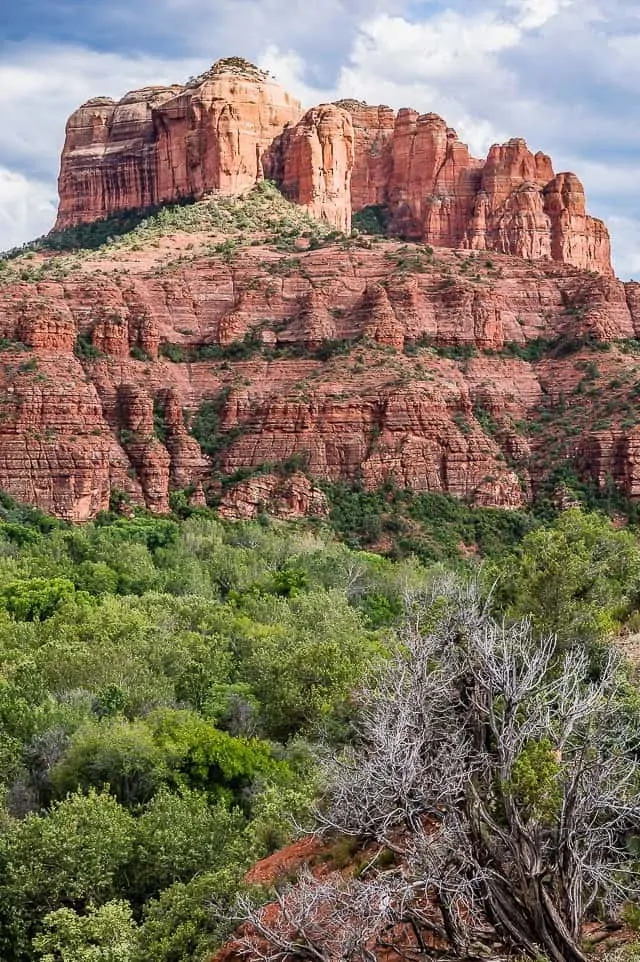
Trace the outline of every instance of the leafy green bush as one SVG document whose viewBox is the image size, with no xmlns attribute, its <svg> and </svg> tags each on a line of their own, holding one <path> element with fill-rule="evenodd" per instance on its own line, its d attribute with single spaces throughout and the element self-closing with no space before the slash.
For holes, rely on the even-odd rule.
<svg viewBox="0 0 640 962">
<path fill-rule="evenodd" d="M 352 226 L 353 230 L 363 234 L 378 236 L 384 236 L 387 232 L 387 227 L 389 220 L 389 213 L 388 208 L 384 205 L 370 205 L 353 214 L 352 221 Z"/>
<path fill-rule="evenodd" d="M 231 936 L 234 926 L 224 918 L 233 914 L 234 902 L 242 883 L 241 873 L 229 866 L 217 872 L 206 871 L 185 883 L 177 882 L 162 891 L 157 899 L 152 899 L 146 904 L 143 922 L 137 937 L 137 951 L 134 962 L 147 962 L 152 959 L 161 962 L 209 962 L 213 951 Z M 219 914 L 210 911 L 213 904 L 219 908 Z"/>
<path fill-rule="evenodd" d="M 273 182 L 263 181 L 241 198 L 212 196 L 196 202 L 187 197 L 175 203 L 150 208 L 122 211 L 106 219 L 76 226 L 62 231 L 52 232 L 20 248 L 13 249 L 4 255 L 5 264 L 17 259 L 22 265 L 26 254 L 40 251 L 63 252 L 96 251 L 105 248 L 116 250 L 133 246 L 177 231 L 194 232 L 219 231 L 223 233 L 240 235 L 247 230 L 279 233 L 288 229 L 309 230 L 322 238 L 331 232 L 329 226 L 314 220 L 304 209 L 285 200 Z"/>
<path fill-rule="evenodd" d="M 370 493 L 351 489 L 345 485 L 326 486 L 331 508 L 330 520 L 335 532 L 353 546 L 376 544 L 385 531 L 393 535 L 394 546 L 391 553 L 395 558 L 414 554 L 424 563 L 443 561 L 456 566 L 461 564 L 461 545 L 477 547 L 482 557 L 499 557 L 539 523 L 532 515 L 523 512 L 486 508 L 471 508 L 455 498 L 437 493 L 416 494 L 408 490 L 399 490 L 391 486 Z"/>
<path fill-rule="evenodd" d="M 87 360 L 95 360 L 105 355 L 97 348 L 93 344 L 90 336 L 85 334 L 78 334 L 74 347 L 74 355 L 80 359 Z"/>
<path fill-rule="evenodd" d="M 130 356 L 135 359 L 140 361 L 147 362 L 151 360 L 150 356 L 147 353 L 144 349 L 137 345 L 133 345 L 130 349 Z"/>
<path fill-rule="evenodd" d="M 531 616 L 536 629 L 542 634 L 555 633 L 564 644 L 578 640 L 594 643 L 616 630 L 635 605 L 640 575 L 640 550 L 636 537 L 629 531 L 619 530 L 604 516 L 595 514 L 585 515 L 576 508 L 565 512 L 549 526 L 528 533 L 514 553 L 506 557 L 495 570 L 500 574 L 496 591 L 496 603 L 511 616 Z"/>
<path fill-rule="evenodd" d="M 159 352 L 160 356 L 174 363 L 184 363 L 187 359 L 187 353 L 184 348 L 180 345 L 168 342 L 164 342 L 160 345 Z"/>
<path fill-rule="evenodd" d="M 40 954 L 41 962 L 95 962 L 102 959 L 111 962 L 133 962 L 136 938 L 136 929 L 130 905 L 125 900 L 113 900 L 98 908 L 90 907 L 86 915 L 81 915 L 72 908 L 61 908 L 48 914 L 43 921 L 43 932 L 34 939 L 34 947 Z"/>
<path fill-rule="evenodd" d="M 148 725 L 142 720 L 128 722 L 121 718 L 105 718 L 95 722 L 89 722 L 74 734 L 68 748 L 52 770 L 50 778 L 54 793 L 61 798 L 74 791 L 87 791 L 92 787 L 98 790 L 107 785 L 110 792 L 124 807 L 148 802 L 168 777 L 168 766 L 166 754 L 156 742 Z"/>
<path fill-rule="evenodd" d="M 221 417 L 229 395 L 229 389 L 224 388 L 213 400 L 203 402 L 194 415 L 191 425 L 191 433 L 197 440 L 205 454 L 214 459 L 234 441 L 240 435 L 240 428 L 234 428 L 224 432 L 221 427 Z"/>
<path fill-rule="evenodd" d="M 75 591 L 75 585 L 65 578 L 44 579 L 32 578 L 27 580 L 14 581 L 4 585 L 0 590 L 0 607 L 6 611 L 18 621 L 42 621 L 49 618 L 65 604 L 73 598 Z"/>
</svg>

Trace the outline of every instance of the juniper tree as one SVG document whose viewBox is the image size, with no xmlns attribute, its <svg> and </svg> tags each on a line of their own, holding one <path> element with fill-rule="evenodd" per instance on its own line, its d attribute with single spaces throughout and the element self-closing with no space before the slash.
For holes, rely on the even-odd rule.
<svg viewBox="0 0 640 962">
<path fill-rule="evenodd" d="M 301 891 L 280 897 L 281 911 L 266 924 L 264 912 L 247 912 L 255 927 L 245 929 L 245 950 L 266 959 L 316 958 L 319 962 L 368 959 L 376 945 L 390 947 L 390 935 L 401 922 L 414 936 L 415 950 L 423 957 L 431 944 L 447 944 L 454 953 L 472 956 L 496 936 L 533 958 L 544 952 L 553 962 L 583 962 L 581 926 L 592 913 L 613 917 L 625 901 L 639 897 L 640 879 L 629 848 L 630 836 L 640 828 L 639 724 L 623 700 L 624 673 L 619 658 L 611 652 L 596 672 L 582 649 L 559 653 L 554 638 L 536 639 L 528 621 L 506 626 L 493 621 L 474 590 L 449 582 L 444 589 L 409 600 L 398 653 L 360 694 L 356 742 L 328 767 L 328 791 L 319 812 L 320 830 L 379 844 L 396 853 L 397 867 L 352 882 L 305 879 Z M 356 924 L 367 928 L 368 938 L 348 952 L 335 948 L 339 931 L 346 947 Z M 353 906 L 367 906 L 364 920 L 354 920 Z M 313 904 L 321 903 L 321 924 L 313 923 Z"/>
</svg>

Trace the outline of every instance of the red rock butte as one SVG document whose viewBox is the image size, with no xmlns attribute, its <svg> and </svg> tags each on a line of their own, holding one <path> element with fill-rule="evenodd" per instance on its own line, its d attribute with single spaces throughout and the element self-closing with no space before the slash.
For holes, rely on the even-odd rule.
<svg viewBox="0 0 640 962">
<path fill-rule="evenodd" d="M 56 229 L 106 218 L 121 211 L 150 207 L 208 194 L 241 195 L 265 178 L 275 180 L 284 195 L 343 232 L 350 231 L 352 215 L 377 204 L 385 208 L 389 234 L 441 247 L 507 254 L 530 260 L 550 260 L 611 276 L 612 272 L 609 234 L 603 222 L 587 215 L 584 188 L 574 173 L 555 174 L 550 157 L 532 153 L 521 138 L 492 147 L 485 161 L 477 159 L 437 114 L 370 106 L 351 99 L 319 106 L 307 111 L 267 74 L 240 58 L 227 58 L 184 86 L 150 87 L 128 93 L 118 102 L 99 96 L 82 105 L 68 120 L 59 181 L 60 201 Z"/>
<path fill-rule="evenodd" d="M 389 483 L 415 491 L 446 493 L 476 505 L 521 508 L 546 491 L 564 500 L 559 468 L 607 492 L 611 482 L 625 498 L 640 499 L 640 285 L 613 277 L 606 227 L 586 214 L 583 188 L 573 174 L 555 174 L 550 159 L 517 139 L 491 149 L 485 162 L 475 159 L 441 118 L 350 101 L 321 105 L 306 112 L 265 73 L 234 58 L 180 87 L 144 89 L 120 100 L 93 99 L 70 118 L 62 163 L 58 227 L 82 225 L 78 231 L 54 233 L 0 259 L 0 489 L 63 518 L 82 522 L 119 503 L 168 513 L 174 495 L 212 504 L 226 517 L 255 517 L 264 509 L 281 518 L 327 514 L 335 484 L 359 485 L 374 491 Z M 349 234 L 354 212 L 360 229 Z M 136 215 L 102 219 L 133 209 Z"/>
</svg>

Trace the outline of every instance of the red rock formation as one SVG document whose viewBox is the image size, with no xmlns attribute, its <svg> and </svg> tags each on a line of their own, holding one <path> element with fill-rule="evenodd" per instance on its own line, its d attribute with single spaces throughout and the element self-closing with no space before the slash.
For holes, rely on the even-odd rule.
<svg viewBox="0 0 640 962">
<path fill-rule="evenodd" d="M 549 156 L 532 153 L 520 138 L 492 147 L 486 161 L 475 159 L 446 122 L 436 114 L 376 107 L 349 100 L 314 108 L 301 117 L 301 107 L 262 71 L 235 58 L 218 62 L 210 71 L 183 87 L 147 88 L 127 94 L 118 104 L 105 97 L 91 100 L 72 115 L 68 123 L 59 181 L 60 201 L 57 228 L 92 221 L 125 209 L 142 208 L 216 191 L 230 196 L 246 192 L 266 175 L 277 181 L 287 196 L 342 231 L 349 233 L 352 213 L 374 204 L 388 208 L 390 233 L 437 246 L 504 253 L 533 260 L 549 259 L 606 274 L 612 274 L 609 237 L 605 225 L 587 215 L 583 188 L 574 174 L 555 175 Z"/>
<path fill-rule="evenodd" d="M 554 260 L 570 264 L 585 270 L 595 270 L 604 273 L 613 273 L 611 267 L 611 250 L 608 230 L 603 222 L 587 215 L 585 195 L 582 184 L 574 174 L 564 173 L 559 175 L 544 189 L 545 209 L 551 219 L 551 253 Z"/>
<path fill-rule="evenodd" d="M 100 400 L 93 384 L 87 381 L 80 365 L 71 355 L 54 356 L 50 344 L 41 352 L 38 347 L 33 354 L 17 356 L 6 352 L 1 355 L 0 394 L 0 484 L 19 500 L 37 505 L 50 513 L 75 521 L 85 521 L 108 507 L 112 489 L 126 487 L 129 463 L 105 421 Z"/>
<path fill-rule="evenodd" d="M 627 304 L 632 320 L 635 337 L 640 336 L 640 283 L 633 281 L 625 285 L 625 292 Z"/>
<path fill-rule="evenodd" d="M 404 109 L 397 116 L 392 149 L 393 165 L 388 191 L 391 214 L 390 230 L 417 240 L 424 239 L 437 246 L 459 247 L 473 205 L 481 163 L 472 159 L 466 146 L 459 141 L 456 134 L 441 118 L 434 114 L 419 115 L 416 111 Z"/>
<path fill-rule="evenodd" d="M 170 492 L 181 489 L 200 504 L 216 473 L 261 469 L 224 495 L 223 512 L 253 516 L 263 504 L 282 517 L 324 509 L 311 479 L 360 481 L 372 489 L 390 478 L 417 491 L 447 492 L 480 504 L 522 506 L 549 469 L 548 457 L 576 459 L 583 473 L 604 485 L 610 475 L 623 490 L 637 497 L 639 448 L 632 420 L 635 357 L 615 344 L 640 332 L 640 287 L 549 261 L 529 261 L 497 254 L 445 251 L 426 256 L 423 248 L 394 242 L 337 244 L 291 254 L 250 243 L 232 258 L 210 254 L 211 235 L 189 234 L 180 265 L 170 268 L 176 241 L 78 259 L 67 277 L 58 281 L 10 281 L 5 270 L 0 293 L 0 488 L 64 517 L 81 521 L 108 507 L 111 496 L 124 495 L 159 512 L 168 510 Z M 547 418 L 551 435 L 527 430 L 526 424 L 554 404 L 585 415 L 580 429 L 568 432 L 560 452 L 553 452 L 560 430 Z M 214 401 L 219 421 L 216 465 L 202 454 L 189 429 L 202 403 Z M 293 456 L 308 464 L 308 474 L 282 480 L 282 470 L 265 471 L 264 464 L 281 465 Z M 531 364 L 514 355 L 535 340 L 559 344 Z M 186 361 L 157 360 L 159 344 L 180 345 Z M 198 348 L 226 344 L 227 358 L 204 359 Z M 610 341 L 608 352 L 577 353 L 581 342 Z M 594 364 L 608 388 L 591 392 Z M 24 262 L 37 271 L 45 255 Z M 250 333 L 249 348 L 234 349 Z"/>
<path fill-rule="evenodd" d="M 395 115 L 393 110 L 387 106 L 373 107 L 356 101 L 344 100 L 336 104 L 351 114 L 354 134 L 354 165 L 351 184 L 351 204 L 353 211 L 358 211 L 369 205 L 387 204 L 388 199 L 388 191 L 393 169 L 392 149 L 395 126 Z"/>
<path fill-rule="evenodd" d="M 492 210 L 497 208 L 507 200 L 513 191 L 525 183 L 530 183 L 538 187 L 544 187 L 555 177 L 551 159 L 543 153 L 533 155 L 529 150 L 524 140 L 516 138 L 501 146 L 496 144 L 491 148 L 482 172 L 481 190 L 487 195 Z"/>
<path fill-rule="evenodd" d="M 218 510 L 222 517 L 232 519 L 254 519 L 265 512 L 282 520 L 291 520 L 306 516 L 323 517 L 329 513 L 328 503 L 324 494 L 303 473 L 296 473 L 288 478 L 272 474 L 261 474 L 240 482 L 223 495 Z"/>
<path fill-rule="evenodd" d="M 219 61 L 208 73 L 183 87 L 147 88 L 127 94 L 118 104 L 105 98 L 88 101 L 68 120 L 59 181 L 60 203 L 56 229 L 105 217 L 121 210 L 151 206 L 186 197 L 200 197 L 209 190 L 237 195 L 251 188 L 263 175 L 263 156 L 286 125 L 296 123 L 302 113 L 299 103 L 261 71 L 235 60 Z"/>
<path fill-rule="evenodd" d="M 484 162 L 471 157 L 467 147 L 458 140 L 456 133 L 436 114 L 419 115 L 414 110 L 400 110 L 392 132 L 388 108 L 370 108 L 343 100 L 344 107 L 352 113 L 356 135 L 353 205 L 354 212 L 370 205 L 385 204 L 390 213 L 389 231 L 436 246 L 494 251 L 534 260 L 550 259 L 607 274 L 612 274 L 609 235 L 603 223 L 586 215 L 584 189 L 574 174 L 554 175 L 551 159 L 543 153 L 533 154 L 522 139 L 513 139 L 503 146 L 495 145 Z"/>
<path fill-rule="evenodd" d="M 156 410 L 154 414 L 154 427 L 170 456 L 170 489 L 175 490 L 194 488 L 192 495 L 192 503 L 204 503 L 204 497 L 200 481 L 207 469 L 207 463 L 197 442 L 189 433 L 185 425 L 181 394 L 174 388 L 170 388 L 159 393 L 156 400 Z M 159 428 L 155 424 L 155 419 L 159 420 Z"/>
<path fill-rule="evenodd" d="M 303 342 L 309 350 L 318 349 L 324 342 L 335 340 L 337 335 L 336 319 L 330 310 L 325 295 L 320 291 L 313 289 L 300 298 L 300 308 L 294 323 L 289 330 L 292 342 Z"/>
<path fill-rule="evenodd" d="M 284 133 L 277 148 L 281 155 L 281 185 L 284 195 L 304 206 L 317 218 L 327 221 L 346 234 L 351 230 L 351 177 L 354 161 L 354 134 L 350 114 L 335 105 L 322 105 L 309 111 L 296 126 Z"/>
<path fill-rule="evenodd" d="M 405 338 L 405 327 L 403 321 L 398 318 L 392 306 L 385 288 L 379 284 L 368 286 L 357 309 L 364 336 L 371 339 L 379 344 L 387 345 L 399 351 L 403 350 Z"/>
<path fill-rule="evenodd" d="M 124 383 L 119 386 L 117 394 L 119 430 L 119 440 L 129 459 L 132 466 L 131 477 L 138 482 L 142 491 L 145 503 L 151 510 L 162 513 L 169 510 L 168 498 L 170 469 L 170 455 L 155 433 L 153 400 L 144 389 L 133 383 Z"/>
</svg>

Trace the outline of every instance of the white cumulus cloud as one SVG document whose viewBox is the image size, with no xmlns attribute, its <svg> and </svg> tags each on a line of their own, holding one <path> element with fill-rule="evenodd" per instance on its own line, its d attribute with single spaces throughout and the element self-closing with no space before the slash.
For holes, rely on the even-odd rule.
<svg viewBox="0 0 640 962">
<path fill-rule="evenodd" d="M 45 167 L 50 170 L 57 161 L 64 138 L 65 122 L 70 113 L 85 100 L 98 95 L 121 96 L 129 90 L 149 84 L 179 82 L 202 66 L 202 62 L 191 59 L 176 61 L 149 56 L 127 57 L 113 53 L 96 52 L 82 47 L 52 46 L 19 48 L 12 59 L 5 59 L 0 65 L 0 159 L 10 156 L 20 160 L 31 167 Z"/>
<path fill-rule="evenodd" d="M 593 213 L 606 219 L 613 230 L 617 269 L 624 275 L 636 270 L 636 252 L 640 247 L 640 185 L 634 160 L 640 153 L 640 128 L 634 121 L 640 88 L 640 23 L 636 0 L 441 0 L 417 3 L 412 0 L 330 0 L 321 8 L 304 0 L 141 0 L 133 5 L 115 0 L 99 14 L 113 24 L 131 27 L 144 42 L 144 18 L 153 16 L 153 31 L 175 34 L 177 55 L 101 53 L 80 47 L 16 48 L 0 62 L 0 169 L 4 170 L 0 207 L 0 249 L 43 230 L 45 214 L 51 207 L 66 117 L 81 101 L 101 93 L 117 96 L 136 86 L 180 80 L 199 71 L 219 55 L 240 54 L 260 62 L 307 105 L 345 97 L 440 113 L 480 157 L 492 143 L 523 135 L 532 147 L 551 154 L 558 170 L 572 169 L 584 180 Z"/>
<path fill-rule="evenodd" d="M 640 182 L 635 161 L 640 152 L 640 128 L 633 121 L 640 89 L 640 23 L 635 0 L 465 0 L 460 4 L 451 0 L 450 9 L 427 11 L 418 23 L 403 15 L 377 14 L 364 21 L 332 91 L 321 91 L 322 99 L 352 96 L 374 103 L 413 107 L 442 114 L 479 157 L 493 144 L 515 136 L 524 136 L 532 149 L 550 153 L 558 170 L 574 170 L 584 181 L 592 213 L 605 219 L 612 230 L 616 267 L 623 277 L 637 271 L 635 253 L 640 247 Z M 295 52 L 270 49 L 270 69 L 285 76 L 289 85 L 306 101 L 313 95 L 304 79 L 304 65 Z"/>
<path fill-rule="evenodd" d="M 52 184 L 29 178 L 19 173 L 0 167 L 0 250 L 8 249 L 21 244 L 27 239 L 39 236 L 49 230 L 55 216 L 57 201 L 57 194 Z"/>
<path fill-rule="evenodd" d="M 100 53 L 77 47 L 19 47 L 12 58 L 6 58 L 0 65 L 0 251 L 46 232 L 53 224 L 57 202 L 57 175 L 66 119 L 79 104 L 91 97 L 101 94 L 119 97 L 129 90 L 153 83 L 168 83 L 183 80 L 204 65 L 192 59 L 176 61 L 146 56 L 126 57 L 110 53 Z"/>
<path fill-rule="evenodd" d="M 577 0 L 508 0 L 507 6 L 514 9 L 517 14 L 517 22 L 524 30 L 540 28 L 564 10 L 570 7 Z"/>
</svg>

